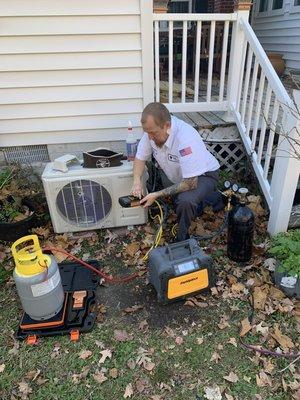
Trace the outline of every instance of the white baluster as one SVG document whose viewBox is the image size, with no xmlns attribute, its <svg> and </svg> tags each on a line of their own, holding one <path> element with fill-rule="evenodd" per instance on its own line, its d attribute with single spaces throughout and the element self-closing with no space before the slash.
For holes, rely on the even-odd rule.
<svg viewBox="0 0 300 400">
<path fill-rule="evenodd" d="M 268 141 L 266 153 L 264 167 L 263 172 L 263 176 L 266 180 L 268 176 L 270 162 L 272 154 L 274 138 L 275 134 L 277 117 L 278 117 L 279 105 L 277 98 L 275 98 L 273 108 L 272 119 L 271 119 L 269 136 Z"/>
<path fill-rule="evenodd" d="M 256 87 L 257 76 L 258 70 L 258 63 L 257 59 L 255 59 L 254 70 L 253 69 L 252 82 L 250 96 L 249 104 L 248 105 L 248 115 L 246 127 L 246 136 L 249 136 L 249 134 L 251 126 L 251 121 L 253 108 L 255 91 Z"/>
<path fill-rule="evenodd" d="M 229 22 L 230 21 L 225 21 L 224 28 L 223 38 L 222 51 L 222 57 L 221 68 L 220 81 L 219 100 L 220 102 L 223 101 L 224 91 L 225 71 L 226 71 L 227 52 L 228 42 Z"/>
<path fill-rule="evenodd" d="M 213 68 L 214 54 L 214 49 L 215 29 L 215 21 L 211 21 L 210 32 L 209 52 L 209 60 L 208 71 L 207 90 L 207 102 L 209 102 L 211 101 L 211 97 L 212 77 Z"/>
<path fill-rule="evenodd" d="M 240 81 L 239 82 L 237 102 L 236 108 L 237 112 L 239 112 L 240 106 L 241 94 L 243 85 L 244 71 L 245 60 L 246 56 L 247 46 L 247 42 L 245 38 L 244 37 L 243 47 L 242 58 L 241 69 L 240 78 L 239 76 Z"/>
<path fill-rule="evenodd" d="M 269 116 L 269 112 L 271 96 L 272 92 L 270 85 L 268 83 L 267 88 L 265 104 L 263 112 L 263 117 L 260 134 L 259 143 L 257 154 L 257 163 L 260 164 L 261 162 L 263 147 L 265 138 L 266 128 Z"/>
<path fill-rule="evenodd" d="M 248 96 L 249 82 L 251 70 L 252 60 L 253 56 L 253 52 L 251 48 L 249 47 L 247 62 L 246 73 L 244 90 L 243 95 L 242 109 L 241 116 L 241 121 L 243 124 L 245 115 L 247 100 Z"/>
<path fill-rule="evenodd" d="M 183 20 L 183 34 L 182 53 L 182 96 L 181 98 L 183 103 L 185 103 L 186 99 L 186 70 L 187 50 L 187 22 L 189 22 L 185 20 L 184 22 Z"/>
<path fill-rule="evenodd" d="M 255 115 L 255 119 L 253 128 L 252 137 L 251 149 L 254 150 L 256 146 L 256 142 L 258 126 L 259 122 L 261 107 L 263 92 L 265 81 L 265 74 L 261 71 L 258 93 L 257 98 Z"/>
<path fill-rule="evenodd" d="M 159 63 L 159 21 L 155 21 L 155 92 L 156 102 L 159 102 L 160 100 L 160 82 Z"/>
<path fill-rule="evenodd" d="M 195 81 L 194 98 L 194 102 L 198 102 L 199 92 L 199 78 L 200 68 L 201 48 L 201 31 L 202 25 L 201 21 L 197 21 L 197 25 L 196 42 L 196 46 L 195 65 Z"/>
<path fill-rule="evenodd" d="M 169 103 L 172 103 L 173 101 L 173 21 L 169 21 Z"/>
</svg>

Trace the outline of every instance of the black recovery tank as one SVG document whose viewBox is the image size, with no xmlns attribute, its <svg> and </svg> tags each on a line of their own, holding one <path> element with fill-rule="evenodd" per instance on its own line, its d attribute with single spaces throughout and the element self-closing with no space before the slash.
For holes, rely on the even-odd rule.
<svg viewBox="0 0 300 400">
<path fill-rule="evenodd" d="M 233 209 L 229 211 L 228 216 L 228 227 L 227 250 L 227 254 L 230 259 L 237 262 L 247 262 L 251 259 L 252 253 L 252 248 L 254 228 L 254 215 L 251 209 L 246 206 L 246 195 L 249 191 L 245 188 L 240 188 L 239 192 L 242 196 L 240 203 L 236 205 Z"/>
</svg>

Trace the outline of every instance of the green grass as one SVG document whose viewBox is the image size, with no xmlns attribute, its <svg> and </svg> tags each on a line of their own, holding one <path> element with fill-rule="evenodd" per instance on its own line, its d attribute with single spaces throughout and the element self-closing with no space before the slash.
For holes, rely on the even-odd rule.
<svg viewBox="0 0 300 400">
<path fill-rule="evenodd" d="M 5 370 L 0 375 L 0 400 L 20 399 L 19 383 L 25 381 L 33 392 L 26 397 L 30 400 L 89 400 L 122 400 L 127 384 L 132 383 L 134 387 L 133 400 L 150 400 L 152 395 L 160 395 L 162 400 L 196 400 L 196 396 L 204 400 L 205 387 L 217 385 L 226 393 L 234 396 L 235 400 L 252 400 L 259 394 L 262 400 L 291 400 L 290 392 L 284 393 L 282 387 L 275 384 L 283 378 L 287 383 L 295 380 L 289 370 L 279 373 L 291 361 L 284 359 L 271 359 L 274 364 L 273 386 L 259 388 L 256 383 L 256 375 L 264 368 L 262 356 L 257 361 L 254 353 L 243 348 L 239 342 L 240 321 L 248 316 L 251 311 L 247 296 L 236 298 L 206 295 L 207 308 L 185 307 L 182 302 L 161 306 L 157 304 L 155 293 L 148 288 L 144 277 L 123 286 L 107 285 L 99 288 L 99 300 L 107 309 L 103 323 L 96 323 L 94 329 L 89 333 L 81 335 L 79 342 L 72 343 L 67 336 L 41 338 L 37 345 L 31 347 L 24 342 L 16 342 L 13 337 L 21 314 L 21 307 L 14 287 L 6 280 L 11 274 L 0 267 L 1 292 L 0 307 L 0 365 L 5 363 Z M 88 239 L 83 240 L 78 257 L 88 253 L 90 258 L 98 258 L 101 266 L 114 275 L 126 275 L 135 272 L 134 265 L 126 264 L 130 258 L 124 254 L 123 242 L 143 240 L 143 231 L 137 230 L 128 237 L 117 237 L 110 247 L 104 239 L 104 231 L 99 231 L 98 242 L 90 244 Z M 221 241 L 212 251 L 218 279 L 224 281 L 225 289 L 229 288 L 228 279 L 233 277 L 237 268 L 242 271 L 238 281 L 245 283 L 249 277 L 260 277 L 258 268 L 244 272 L 241 266 L 228 260 Z M 277 311 L 264 317 L 267 325 L 279 324 L 281 330 L 296 342 L 298 339 L 294 316 Z M 151 372 L 138 365 L 131 369 L 127 366 L 129 360 L 136 361 L 140 347 L 146 350 L 155 366 Z M 124 330 L 133 337 L 131 341 L 119 342 L 113 337 L 115 329 Z M 250 344 L 261 344 L 261 336 L 250 333 L 242 340 Z M 101 369 L 109 379 L 101 385 L 94 380 L 93 375 Z M 99 365 L 102 349 L 111 349 L 112 358 Z M 125 314 L 123 309 L 140 303 L 144 308 L 132 314 Z M 228 316 L 229 327 L 222 330 L 217 326 L 224 315 Z M 233 372 L 239 377 L 236 383 L 227 382 L 224 377 Z M 82 350 L 90 350 L 93 354 L 85 360 L 78 357 Z M 75 376 L 80 374 L 88 368 L 86 377 L 74 382 Z M 137 382 L 143 379 L 145 389 L 138 393 Z M 113 368 L 118 369 L 118 377 L 114 379 L 108 373 Z M 139 326 L 146 319 L 149 330 L 142 331 Z M 211 359 L 216 351 L 221 358 L 218 362 Z M 230 338 L 236 338 L 237 347 L 228 343 Z M 175 342 L 178 337 L 183 339 L 182 345 Z M 19 348 L 12 352 L 15 343 L 19 343 Z M 34 381 L 31 377 L 39 371 L 39 375 Z M 203 343 L 198 344 L 197 338 L 203 338 Z M 251 378 L 250 383 L 243 378 Z"/>
<path fill-rule="evenodd" d="M 189 312 L 190 308 L 177 304 L 182 313 L 187 313 L 188 321 L 174 320 L 166 325 L 172 331 L 173 337 L 166 333 L 166 327 L 150 326 L 148 331 L 144 333 L 137 329 L 137 322 L 147 316 L 147 310 L 142 311 L 133 318 L 120 312 L 114 317 L 109 317 L 88 334 L 82 335 L 79 342 L 73 344 L 66 336 L 41 339 L 37 345 L 32 347 L 21 341 L 16 354 L 8 354 L 13 347 L 12 331 L 18 326 L 19 311 L 14 288 L 3 287 L 1 306 L 0 364 L 5 364 L 5 370 L 1 375 L 0 391 L 3 399 L 9 399 L 12 392 L 18 393 L 18 383 L 24 380 L 29 383 L 32 392 L 28 397 L 35 400 L 76 398 L 76 400 L 94 399 L 98 400 L 115 399 L 122 399 L 127 385 L 142 378 L 148 379 L 147 389 L 141 394 L 135 393 L 132 399 L 150 399 L 150 395 L 166 393 L 166 399 L 171 394 L 166 390 L 161 389 L 162 385 L 170 386 L 173 400 L 196 399 L 196 394 L 203 396 L 205 387 L 216 384 L 238 399 L 252 400 L 256 394 L 260 394 L 264 400 L 278 399 L 285 400 L 289 399 L 288 395 L 279 390 L 271 396 L 268 388 L 257 388 L 254 375 L 262 369 L 262 365 L 256 365 L 249 359 L 255 355 L 250 353 L 240 346 L 236 347 L 227 343 L 230 338 L 235 337 L 238 343 L 238 327 L 240 319 L 247 315 L 247 305 L 241 301 L 233 302 L 239 307 L 239 311 L 231 312 L 226 302 L 220 302 L 212 308 L 216 311 L 208 315 L 207 311 L 198 308 L 191 318 Z M 127 365 L 129 359 L 136 359 L 139 347 L 147 350 L 152 349 L 151 361 L 156 365 L 150 373 L 137 365 L 132 371 Z M 107 376 L 110 368 L 117 368 L 119 375 L 116 379 L 110 378 L 101 385 L 95 382 L 92 375 L 102 366 Z M 133 335 L 133 340 L 126 342 L 116 342 L 113 333 L 115 329 L 124 329 Z M 96 345 L 101 341 L 104 348 L 112 349 L 112 358 L 99 365 L 101 348 Z M 28 372 L 41 370 L 39 377 L 48 380 L 40 385 L 37 380 L 33 382 L 25 377 Z M 224 313 L 230 316 L 230 326 L 222 331 L 216 326 Z M 73 380 L 74 374 L 80 374 L 86 366 L 90 368 L 87 377 L 75 384 Z M 231 371 L 235 372 L 240 380 L 236 383 L 229 383 L 222 378 Z M 85 360 L 80 359 L 79 355 L 82 350 L 92 350 L 92 356 Z M 286 359 L 274 360 L 277 369 L 283 368 L 287 363 Z M 211 361 L 211 356 L 216 350 L 221 358 L 218 363 Z M 176 336 L 183 337 L 183 344 L 177 345 L 175 341 Z M 54 346 L 59 346 L 58 356 L 53 357 Z M 288 371 L 282 374 L 286 380 L 292 379 Z M 243 380 L 244 376 L 251 377 L 250 383 Z M 199 337 L 203 338 L 203 344 L 196 343 Z M 168 314 L 168 305 L 164 310 Z M 246 341 L 251 344 L 251 338 Z M 218 348 L 222 343 L 223 349 Z"/>
<path fill-rule="evenodd" d="M 1 263 L 0 264 L 0 285 L 2 284 L 11 276 L 12 272 L 13 271 L 7 271 Z"/>
</svg>

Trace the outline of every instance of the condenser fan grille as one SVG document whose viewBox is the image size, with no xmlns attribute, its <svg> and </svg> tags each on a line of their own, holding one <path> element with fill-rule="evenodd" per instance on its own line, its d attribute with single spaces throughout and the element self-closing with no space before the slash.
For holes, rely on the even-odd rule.
<svg viewBox="0 0 300 400">
<path fill-rule="evenodd" d="M 80 179 L 71 182 L 64 186 L 59 192 L 56 199 L 56 205 L 61 215 L 68 223 L 82 227 L 87 227 L 98 223 L 106 217 L 109 213 L 111 211 L 112 203 L 111 197 L 108 191 L 101 185 L 91 180 L 84 180 Z"/>
</svg>

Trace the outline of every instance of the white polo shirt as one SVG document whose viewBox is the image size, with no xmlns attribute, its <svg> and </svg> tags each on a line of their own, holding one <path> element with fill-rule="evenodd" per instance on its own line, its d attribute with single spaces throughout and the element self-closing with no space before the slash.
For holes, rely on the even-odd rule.
<svg viewBox="0 0 300 400">
<path fill-rule="evenodd" d="M 150 140 L 147 133 L 144 133 L 139 143 L 136 155 L 137 159 L 145 161 L 149 160 L 152 153 L 161 168 L 165 173 L 169 180 L 174 183 L 178 183 L 184 178 L 188 178 L 201 175 L 207 172 L 217 170 L 220 166 L 217 160 L 207 149 L 202 139 L 197 131 L 193 127 L 172 115 L 171 120 L 171 127 L 169 137 L 162 147 L 157 147 L 153 140 Z"/>
</svg>

